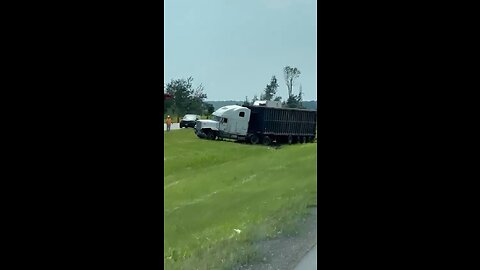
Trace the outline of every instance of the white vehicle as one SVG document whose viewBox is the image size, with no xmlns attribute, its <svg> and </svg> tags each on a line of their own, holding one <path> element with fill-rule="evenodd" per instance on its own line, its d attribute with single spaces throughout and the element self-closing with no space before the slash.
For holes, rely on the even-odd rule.
<svg viewBox="0 0 480 270">
<path fill-rule="evenodd" d="M 186 127 L 184 128 L 190 127 L 194 128 L 196 123 L 196 121 L 200 119 L 200 117 L 199 115 L 191 114 L 186 114 L 182 119 L 179 124 L 180 128 Z"/>
<path fill-rule="evenodd" d="M 280 101 L 269 101 L 266 100 L 262 101 L 255 101 L 253 105 L 254 106 L 262 106 L 278 108 L 282 108 L 282 105 Z"/>
<path fill-rule="evenodd" d="M 279 108 L 274 104 L 266 102 L 259 106 L 244 106 L 232 105 L 221 107 L 213 113 L 214 120 L 197 120 L 195 128 L 195 134 L 199 137 L 213 140 L 217 138 L 225 138 L 248 142 L 254 144 L 261 143 L 268 145 L 274 141 L 291 143 L 313 141 L 315 137 L 316 125 L 316 111 L 299 109 Z"/>
</svg>

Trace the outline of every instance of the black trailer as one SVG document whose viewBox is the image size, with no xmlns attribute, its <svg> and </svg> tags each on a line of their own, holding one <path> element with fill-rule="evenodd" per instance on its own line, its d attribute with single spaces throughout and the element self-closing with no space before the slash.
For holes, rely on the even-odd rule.
<svg viewBox="0 0 480 270">
<path fill-rule="evenodd" d="M 250 120 L 249 120 L 247 140 L 253 144 L 261 142 L 268 145 L 273 141 L 293 143 L 298 142 L 302 143 L 309 142 L 313 142 L 315 138 L 316 128 L 316 121 L 317 113 L 315 110 L 311 110 L 287 108 L 280 108 L 257 106 L 244 106 L 251 110 Z"/>
</svg>

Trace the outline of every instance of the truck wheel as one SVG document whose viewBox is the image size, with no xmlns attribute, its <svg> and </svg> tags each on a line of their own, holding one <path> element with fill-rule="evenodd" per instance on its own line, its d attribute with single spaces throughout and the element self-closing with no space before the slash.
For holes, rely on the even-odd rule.
<svg viewBox="0 0 480 270">
<path fill-rule="evenodd" d="M 257 144 L 259 141 L 259 137 L 257 135 L 253 134 L 252 136 L 251 134 L 250 140 L 251 144 Z"/>
<path fill-rule="evenodd" d="M 210 140 L 215 140 L 216 136 L 214 132 L 213 131 L 209 131 L 207 134 L 207 138 Z"/>
<path fill-rule="evenodd" d="M 267 146 L 271 144 L 272 141 L 269 136 L 265 136 L 263 139 L 263 144 Z"/>
<path fill-rule="evenodd" d="M 290 134 L 288 137 L 288 144 L 292 144 L 293 142 L 293 138 Z"/>
</svg>

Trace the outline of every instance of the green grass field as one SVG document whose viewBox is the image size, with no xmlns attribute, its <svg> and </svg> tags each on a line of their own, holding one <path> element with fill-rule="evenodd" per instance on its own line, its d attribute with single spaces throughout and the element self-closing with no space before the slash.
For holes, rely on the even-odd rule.
<svg viewBox="0 0 480 270">
<path fill-rule="evenodd" d="M 257 260 L 255 251 L 252 247 L 254 241 L 295 233 L 296 222 L 307 213 L 307 205 L 316 205 L 317 188 L 316 177 L 316 143 L 289 145 L 284 145 L 278 149 L 257 145 L 242 144 L 229 141 L 213 141 L 198 139 L 191 128 L 165 133 L 164 146 L 165 151 L 164 162 L 165 169 L 164 184 L 164 269 L 231 269 L 233 265 Z"/>
</svg>

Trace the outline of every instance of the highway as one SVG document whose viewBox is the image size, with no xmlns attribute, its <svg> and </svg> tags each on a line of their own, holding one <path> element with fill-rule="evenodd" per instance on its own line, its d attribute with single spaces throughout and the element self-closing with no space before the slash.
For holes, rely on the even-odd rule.
<svg viewBox="0 0 480 270">
<path fill-rule="evenodd" d="M 180 129 L 179 124 L 180 123 L 172 123 L 171 127 L 171 131 L 172 130 Z M 164 124 L 164 131 L 168 130 L 167 129 L 167 127 L 165 123 Z"/>
<path fill-rule="evenodd" d="M 302 259 L 298 265 L 293 269 L 295 270 L 316 270 L 317 268 L 317 245 L 315 245 Z"/>
</svg>

